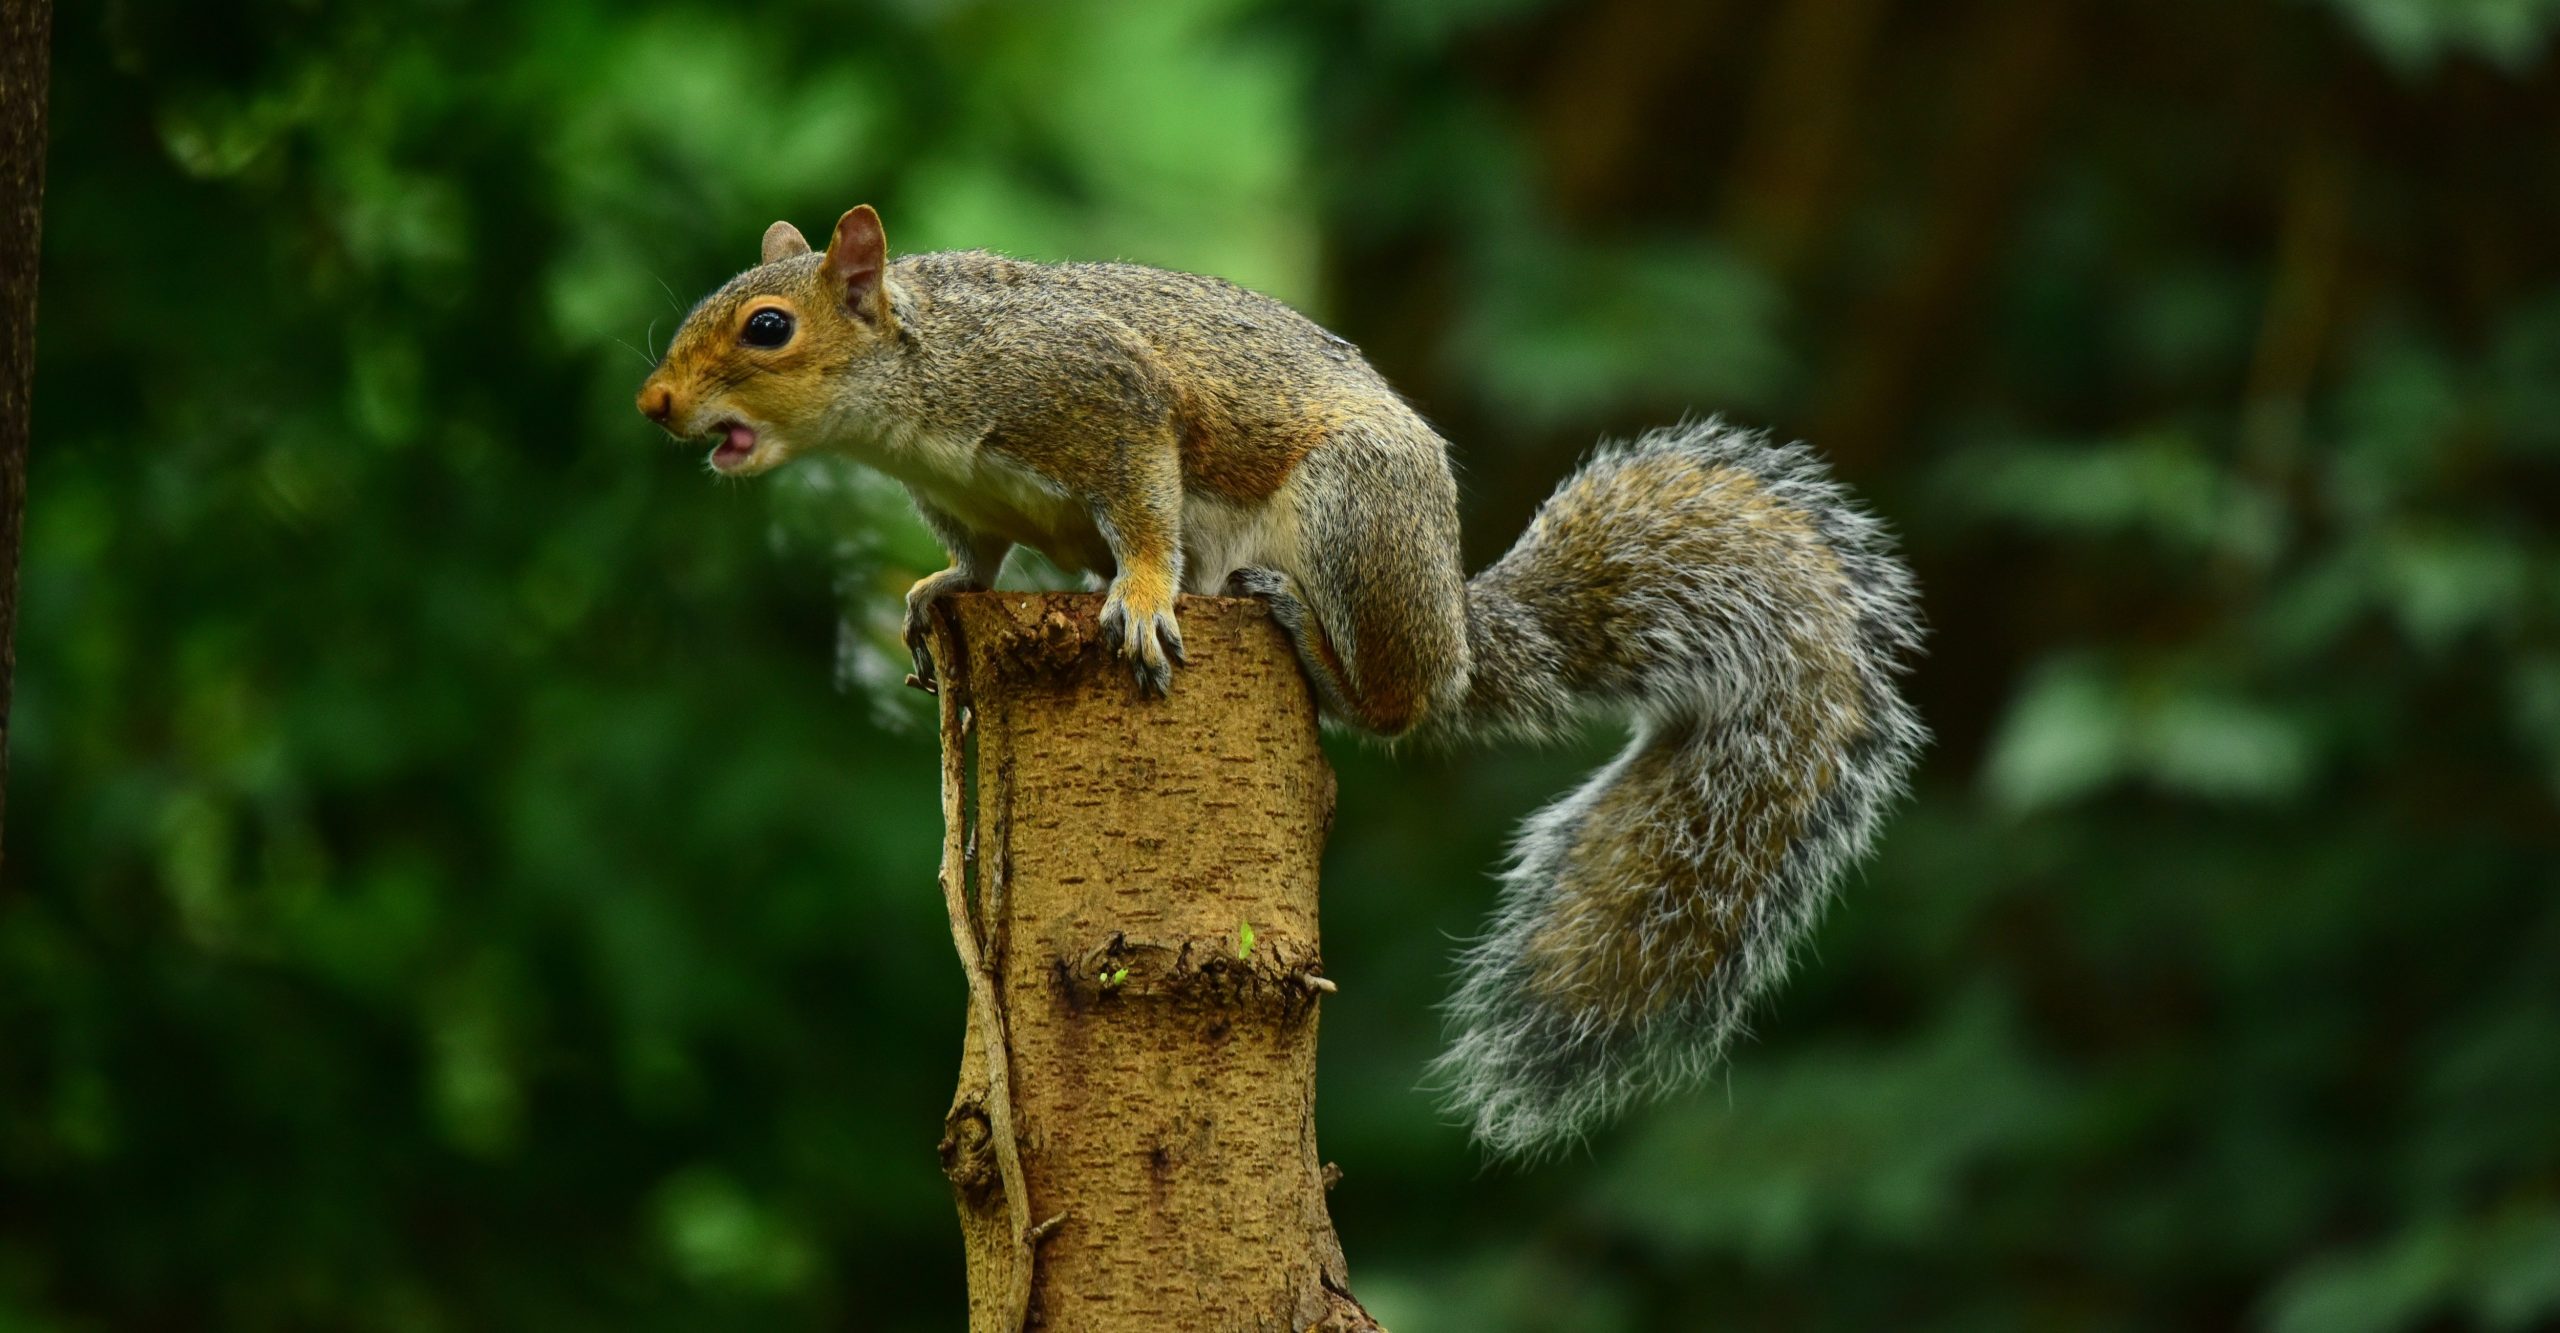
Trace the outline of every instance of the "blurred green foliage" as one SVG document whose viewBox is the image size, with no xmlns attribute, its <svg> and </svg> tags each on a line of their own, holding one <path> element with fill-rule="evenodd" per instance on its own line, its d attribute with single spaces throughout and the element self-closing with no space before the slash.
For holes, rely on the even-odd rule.
<svg viewBox="0 0 2560 1333">
<path fill-rule="evenodd" d="M 957 1235 L 931 1146 L 956 1065 L 962 995 L 929 880 L 937 833 L 929 739 L 879 651 L 885 609 L 935 552 L 881 488 L 840 467 L 722 487 L 638 420 L 627 396 L 687 301 L 748 261 L 763 223 L 878 202 L 899 249 L 964 245 L 1210 270 L 1294 299 L 1358 342 L 1459 443 L 1473 553 L 1490 557 L 1594 435 L 1720 409 L 1813 439 L 1907 536 L 1938 631 L 1912 689 L 1942 739 L 1876 861 L 1723 1079 L 1534 1172 L 1487 1172 L 1418 1088 L 1452 945 L 1483 916 L 1504 831 L 1606 749 L 1385 757 L 1347 743 L 1330 881 L 1323 1133 L 1359 1291 L 1398 1330 L 2257 1328 L 2293 1333 L 2560 1326 L 2560 250 L 2552 0 L 1563 4 L 1535 0 L 813 5 L 109 0 L 61 8 L 6 890 L 0 890 L 0 1330 L 948 1329 L 960 1311 Z"/>
</svg>

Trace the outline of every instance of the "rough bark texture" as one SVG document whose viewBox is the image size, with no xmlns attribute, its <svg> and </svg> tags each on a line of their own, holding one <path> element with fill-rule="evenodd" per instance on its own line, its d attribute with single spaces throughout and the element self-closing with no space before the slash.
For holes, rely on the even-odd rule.
<svg viewBox="0 0 2560 1333">
<path fill-rule="evenodd" d="M 19 559 L 33 359 L 39 228 L 45 156 L 50 0 L 0 0 L 0 816 L 4 816 Z"/>
<path fill-rule="evenodd" d="M 944 687 L 946 890 L 973 997 L 960 1081 L 941 1148 L 965 1232 L 973 1333 L 1376 1329 L 1349 1293 L 1325 1202 L 1329 1172 L 1317 1156 L 1313 1115 L 1317 1014 L 1324 996 L 1317 917 L 1318 866 L 1334 800 L 1309 690 L 1284 638 L 1258 602 L 1186 597 L 1179 610 L 1190 659 L 1167 699 L 1141 699 L 1126 669 L 1098 643 L 1096 595 L 989 593 L 951 598 L 936 628 L 935 653 Z M 974 770 L 973 819 L 960 788 Z"/>
</svg>

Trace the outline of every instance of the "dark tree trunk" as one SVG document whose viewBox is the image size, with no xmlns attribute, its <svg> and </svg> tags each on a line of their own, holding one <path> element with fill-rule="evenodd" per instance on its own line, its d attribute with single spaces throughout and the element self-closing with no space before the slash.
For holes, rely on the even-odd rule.
<svg viewBox="0 0 2560 1333">
<path fill-rule="evenodd" d="M 0 0 L 0 838 L 4 838 L 9 722 L 14 672 L 14 637 L 30 413 L 40 222 L 45 156 L 51 0 Z"/>
</svg>

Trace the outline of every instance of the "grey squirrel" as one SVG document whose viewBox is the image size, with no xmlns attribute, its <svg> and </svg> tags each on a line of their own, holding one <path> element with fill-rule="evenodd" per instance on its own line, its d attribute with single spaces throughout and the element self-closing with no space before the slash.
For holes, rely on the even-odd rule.
<svg viewBox="0 0 2560 1333">
<path fill-rule="evenodd" d="M 1183 658 L 1176 595 L 1230 591 L 1262 596 L 1289 635 L 1328 715 L 1377 736 L 1556 736 L 1598 707 L 1633 715 L 1632 743 L 1580 788 L 1532 817 L 1518 836 L 1490 932 L 1466 951 L 1438 1076 L 1482 1143 L 1501 1155 L 1550 1150 L 1631 1102 L 1696 1079 L 1713 1064 L 1815 918 L 1834 879 L 1863 853 L 1926 737 L 1896 685 L 1921 637 L 1914 584 L 1881 525 L 1859 512 L 1810 451 L 1704 420 L 1599 449 L 1553 496 L 1510 552 L 1470 581 L 1460 569 L 1456 488 L 1445 443 L 1350 345 L 1279 302 L 1219 280 L 1118 263 L 1035 264 L 975 251 L 889 257 L 879 217 L 867 204 L 843 214 L 822 254 L 785 221 L 765 232 L 761 261 L 695 306 L 638 394 L 639 410 L 679 439 L 710 441 L 712 469 L 754 476 L 812 451 L 846 454 L 902 482 L 952 562 L 907 595 L 907 630 L 920 675 L 926 609 L 948 592 L 987 587 L 1015 544 L 1109 579 L 1102 628 L 1147 691 L 1165 691 Z"/>
</svg>

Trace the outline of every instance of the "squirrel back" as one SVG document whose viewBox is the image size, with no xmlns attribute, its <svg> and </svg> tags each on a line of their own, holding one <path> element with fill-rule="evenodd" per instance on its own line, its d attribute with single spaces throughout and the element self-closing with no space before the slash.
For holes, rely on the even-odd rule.
<svg viewBox="0 0 2560 1333">
<path fill-rule="evenodd" d="M 1147 690 L 1169 689 L 1182 656 L 1176 594 L 1227 591 L 1262 596 L 1289 635 L 1328 716 L 1377 735 L 1546 737 L 1600 708 L 1632 716 L 1632 744 L 1583 786 L 1530 819 L 1516 843 L 1491 931 L 1471 948 L 1450 1012 L 1454 1043 L 1435 1068 L 1483 1143 L 1511 1155 L 1556 1146 L 1633 1099 L 1692 1080 L 1719 1056 L 1815 917 L 1833 879 L 1864 850 L 1925 737 L 1894 683 L 1920 640 L 1913 585 L 1881 527 L 1859 513 L 1810 453 L 1705 420 L 1602 449 L 1555 493 L 1511 552 L 1469 581 L 1459 565 L 1456 490 L 1445 443 L 1348 344 L 1277 301 L 1216 280 L 1122 264 L 1041 265 L 967 251 L 889 259 L 876 212 L 846 213 L 823 255 L 784 222 L 767 231 L 763 259 L 690 313 L 640 394 L 640 409 L 679 438 L 711 438 L 715 470 L 752 475 L 814 449 L 846 452 L 900 479 L 953 561 L 908 594 L 908 637 L 925 680 L 924 615 L 939 596 L 989 584 L 1013 544 L 1109 580 L 1101 626 Z"/>
</svg>

